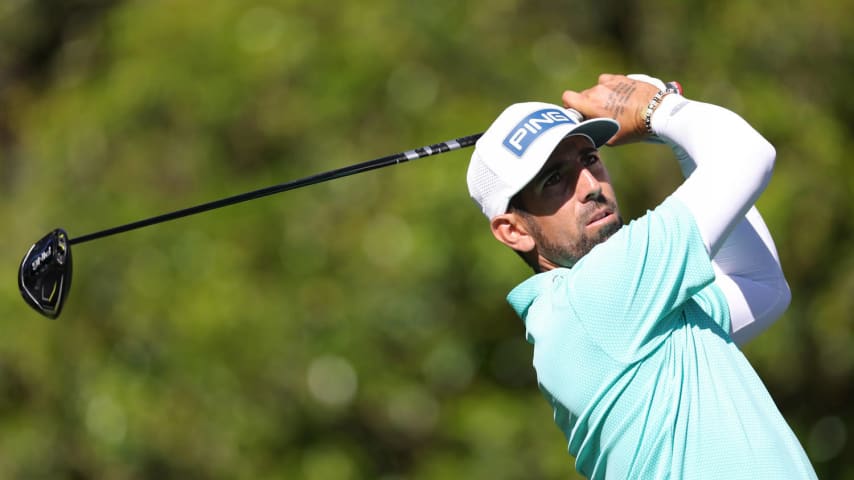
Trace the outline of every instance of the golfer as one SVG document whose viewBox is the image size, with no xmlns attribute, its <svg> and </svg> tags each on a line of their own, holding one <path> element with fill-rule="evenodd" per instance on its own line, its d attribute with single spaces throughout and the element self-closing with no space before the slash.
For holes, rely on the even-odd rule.
<svg viewBox="0 0 854 480">
<path fill-rule="evenodd" d="M 593 479 L 800 479 L 817 477 L 802 447 L 738 346 L 766 328 L 787 308 L 791 296 L 772 239 L 754 204 L 770 179 L 776 150 L 737 114 L 720 107 L 686 99 L 653 77 L 603 74 L 590 90 L 563 92 L 563 107 L 542 103 L 519 103 L 504 110 L 476 144 L 467 175 L 470 193 L 489 220 L 494 237 L 518 253 L 536 273 L 509 292 L 508 301 L 523 320 L 541 390 L 554 409 L 554 420 L 566 437 L 579 473 Z M 639 218 L 624 225 L 609 176 L 598 150 L 603 144 L 615 145 L 651 140 L 671 146 L 686 179 L 666 200 Z M 578 122 L 570 108 L 591 120 Z"/>
</svg>

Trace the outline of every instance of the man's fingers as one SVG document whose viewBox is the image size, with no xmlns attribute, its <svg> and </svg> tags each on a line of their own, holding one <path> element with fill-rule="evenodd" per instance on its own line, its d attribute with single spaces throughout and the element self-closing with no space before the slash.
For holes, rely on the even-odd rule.
<svg viewBox="0 0 854 480">
<path fill-rule="evenodd" d="M 571 90 L 565 91 L 562 96 L 562 100 L 564 107 L 573 109 L 581 113 L 585 118 L 608 117 L 614 117 L 605 107 L 604 101 L 602 98 L 603 93 L 598 86 L 579 93 Z"/>
<path fill-rule="evenodd" d="M 589 102 L 585 97 L 574 91 L 568 90 L 563 92 L 562 99 L 563 104 L 565 108 L 572 108 L 579 111 L 583 114 L 585 113 L 585 108 Z"/>
<path fill-rule="evenodd" d="M 614 78 L 615 76 L 614 74 L 604 73 L 600 74 L 598 78 L 598 82 L 599 84 L 603 84 L 608 82 Z"/>
</svg>

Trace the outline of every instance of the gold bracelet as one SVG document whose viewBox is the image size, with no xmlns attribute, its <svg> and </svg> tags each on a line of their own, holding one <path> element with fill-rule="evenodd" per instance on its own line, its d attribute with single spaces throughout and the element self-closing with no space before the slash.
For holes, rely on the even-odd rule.
<svg viewBox="0 0 854 480">
<path fill-rule="evenodd" d="M 656 135 L 653 131 L 651 125 L 651 119 L 652 115 L 666 95 L 673 93 L 682 95 L 682 85 L 675 81 L 666 83 L 666 89 L 658 91 L 654 97 L 651 100 L 647 107 L 644 117 L 644 123 L 647 133 L 652 136 Z"/>
<path fill-rule="evenodd" d="M 652 136 L 656 136 L 651 127 L 651 118 L 653 113 L 657 108 L 666 94 L 672 93 L 671 92 L 660 90 L 653 97 L 649 103 L 645 112 L 644 119 L 644 123 L 647 133 Z"/>
</svg>

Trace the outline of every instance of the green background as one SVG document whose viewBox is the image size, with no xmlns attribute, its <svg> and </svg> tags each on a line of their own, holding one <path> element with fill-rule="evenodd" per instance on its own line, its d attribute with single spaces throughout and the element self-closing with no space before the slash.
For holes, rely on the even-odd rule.
<svg viewBox="0 0 854 480">
<path fill-rule="evenodd" d="M 791 308 L 774 326 L 744 349 L 823 478 L 854 478 L 852 310 L 854 306 L 854 218 L 852 214 L 854 105 L 850 84 L 854 68 L 854 3 L 842 1 L 491 1 L 105 0 L 3 0 L 0 4 L 0 261 L 6 280 L 0 284 L 0 478 L 192 478 L 315 479 L 576 478 L 566 444 L 537 388 L 522 324 L 504 301 L 504 294 L 529 273 L 516 256 L 493 240 L 464 183 L 469 151 L 444 154 L 74 247 L 74 284 L 61 319 L 49 321 L 27 308 L 13 279 L 26 248 L 56 226 L 75 236 L 187 206 L 483 130 L 505 105 L 523 100 L 559 101 L 562 90 L 589 88 L 601 72 L 642 73 L 682 81 L 688 97 L 721 105 L 740 113 L 777 147 L 776 175 L 758 204 L 775 238 L 793 293 Z M 624 212 L 631 219 L 660 202 L 679 183 L 678 167 L 664 146 L 637 145 L 603 150 Z"/>
</svg>

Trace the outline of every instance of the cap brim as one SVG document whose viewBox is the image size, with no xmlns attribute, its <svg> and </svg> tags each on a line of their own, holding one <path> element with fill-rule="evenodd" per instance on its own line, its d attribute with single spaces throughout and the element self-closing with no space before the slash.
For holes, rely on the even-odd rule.
<svg viewBox="0 0 854 480">
<path fill-rule="evenodd" d="M 587 136 L 593 141 L 594 145 L 598 148 L 607 143 L 619 130 L 619 123 L 612 119 L 608 118 L 594 118 L 582 122 L 576 125 L 562 137 L 565 138 L 574 134 L 583 134 Z M 556 149 L 557 143 L 554 147 Z"/>
</svg>

